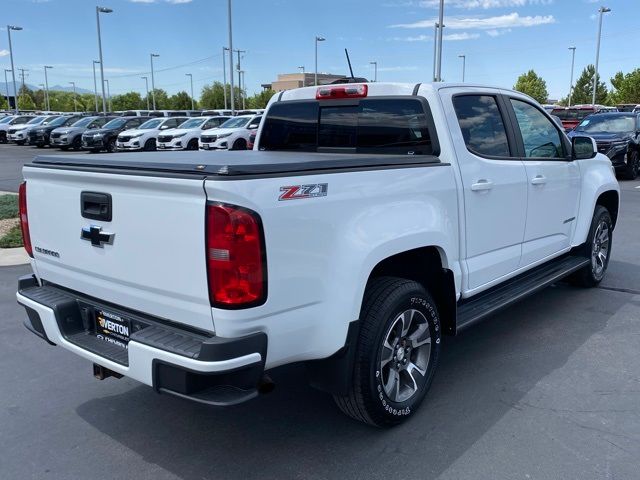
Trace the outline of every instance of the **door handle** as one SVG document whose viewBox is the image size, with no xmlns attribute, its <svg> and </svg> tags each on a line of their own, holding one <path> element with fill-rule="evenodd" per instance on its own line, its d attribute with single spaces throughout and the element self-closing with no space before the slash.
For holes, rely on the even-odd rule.
<svg viewBox="0 0 640 480">
<path fill-rule="evenodd" d="M 471 190 L 474 191 L 484 191 L 492 189 L 494 183 L 489 180 L 484 179 L 480 179 L 475 183 L 471 185 Z"/>
<path fill-rule="evenodd" d="M 536 185 L 542 185 L 547 183 L 547 178 L 543 175 L 537 175 L 531 180 L 531 184 Z"/>
</svg>

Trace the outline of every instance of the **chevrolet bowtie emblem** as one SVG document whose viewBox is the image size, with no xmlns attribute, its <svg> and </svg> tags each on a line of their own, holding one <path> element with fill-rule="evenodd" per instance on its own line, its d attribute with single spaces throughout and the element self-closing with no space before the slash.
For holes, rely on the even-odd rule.
<svg viewBox="0 0 640 480">
<path fill-rule="evenodd" d="M 86 227 L 82 228 L 81 239 L 90 241 L 92 246 L 99 247 L 103 247 L 103 244 L 113 244 L 115 234 L 111 233 L 103 232 L 101 227 L 94 225 L 89 226 L 91 227 Z"/>
</svg>

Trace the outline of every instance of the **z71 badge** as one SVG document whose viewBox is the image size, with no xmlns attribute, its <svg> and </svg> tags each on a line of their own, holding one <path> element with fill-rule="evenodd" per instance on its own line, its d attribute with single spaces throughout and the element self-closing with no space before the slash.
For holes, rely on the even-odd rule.
<svg viewBox="0 0 640 480">
<path fill-rule="evenodd" d="M 279 201 L 290 200 L 303 199 L 327 196 L 328 188 L 328 183 L 323 183 L 321 184 L 313 184 L 289 186 L 280 187 L 280 191 L 283 192 L 279 197 Z"/>
</svg>

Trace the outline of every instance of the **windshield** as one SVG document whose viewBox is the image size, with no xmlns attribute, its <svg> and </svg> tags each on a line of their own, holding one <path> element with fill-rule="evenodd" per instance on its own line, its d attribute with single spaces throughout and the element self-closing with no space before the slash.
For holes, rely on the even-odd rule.
<svg viewBox="0 0 640 480">
<path fill-rule="evenodd" d="M 247 125 L 252 117 L 237 117 L 228 120 L 222 124 L 221 123 L 220 128 L 241 128 Z"/>
<path fill-rule="evenodd" d="M 73 127 L 85 127 L 95 120 L 95 117 L 86 117 L 72 124 Z"/>
<path fill-rule="evenodd" d="M 5 117 L 0 120 L 0 124 L 8 123 L 8 122 L 12 120 L 13 117 L 12 116 L 8 116 L 6 117 Z"/>
<path fill-rule="evenodd" d="M 34 118 L 28 122 L 27 121 L 27 125 L 36 125 L 42 123 L 46 117 L 36 117 Z"/>
<path fill-rule="evenodd" d="M 145 122 L 137 128 L 140 129 L 153 129 L 157 128 L 161 125 L 164 120 L 162 119 L 152 119 Z"/>
<path fill-rule="evenodd" d="M 49 126 L 59 126 L 65 124 L 67 117 L 62 116 L 60 117 L 59 117 L 49 123 Z"/>
<path fill-rule="evenodd" d="M 595 115 L 583 120 L 576 129 L 577 131 L 586 132 L 619 133 L 635 131 L 635 116 L 615 116 Z"/>
<path fill-rule="evenodd" d="M 178 128 L 182 129 L 186 129 L 195 128 L 199 127 L 206 119 L 202 118 L 195 118 L 193 119 L 187 120 L 187 121 L 178 126 Z"/>
<path fill-rule="evenodd" d="M 126 119 L 121 118 L 117 118 L 112 120 L 105 124 L 103 128 L 106 129 L 116 129 L 122 127 L 126 123 Z"/>
<path fill-rule="evenodd" d="M 594 112 L 590 109 L 555 109 L 550 114 L 558 116 L 561 120 L 565 121 L 578 120 L 578 121 L 583 119 L 587 116 Z"/>
</svg>

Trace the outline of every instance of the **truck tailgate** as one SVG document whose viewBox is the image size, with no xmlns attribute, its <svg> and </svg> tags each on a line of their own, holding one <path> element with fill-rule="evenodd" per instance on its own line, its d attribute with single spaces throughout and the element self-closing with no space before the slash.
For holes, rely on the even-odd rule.
<svg viewBox="0 0 640 480">
<path fill-rule="evenodd" d="M 34 248 L 35 270 L 40 278 L 113 304 L 204 330 L 214 331 L 208 292 L 205 256 L 205 208 L 206 198 L 201 177 L 129 175 L 26 166 L 23 171 L 27 186 L 27 200 L 31 239 Z M 85 218 L 81 210 L 81 192 L 94 192 L 111 195 L 112 221 Z M 82 230 L 101 226 L 102 232 L 113 234 L 112 243 L 104 242 L 99 246 L 82 237 Z"/>
</svg>

